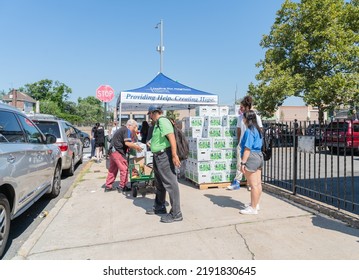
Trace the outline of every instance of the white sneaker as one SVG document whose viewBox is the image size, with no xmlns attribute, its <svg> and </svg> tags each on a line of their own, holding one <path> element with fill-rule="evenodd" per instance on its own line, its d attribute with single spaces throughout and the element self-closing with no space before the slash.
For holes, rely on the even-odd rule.
<svg viewBox="0 0 359 280">
<path fill-rule="evenodd" d="M 255 215 L 259 213 L 258 212 L 255 208 L 254 210 L 251 206 L 249 206 L 244 209 L 240 210 L 240 213 L 243 214 Z"/>
<path fill-rule="evenodd" d="M 260 211 L 260 207 L 259 204 L 257 204 L 256 209 L 258 211 Z M 249 204 L 246 204 L 243 206 L 247 207 L 251 206 L 251 203 L 247 203 Z"/>
</svg>

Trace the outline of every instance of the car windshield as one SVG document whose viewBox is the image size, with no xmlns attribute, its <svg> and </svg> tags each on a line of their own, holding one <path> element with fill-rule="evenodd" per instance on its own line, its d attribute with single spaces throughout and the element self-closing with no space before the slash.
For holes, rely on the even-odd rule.
<svg viewBox="0 0 359 280">
<path fill-rule="evenodd" d="M 348 123 L 346 122 L 334 122 L 330 123 L 327 127 L 327 130 L 340 131 L 346 132 L 348 129 Z"/>
<path fill-rule="evenodd" d="M 55 122 L 46 122 L 40 121 L 42 122 L 36 121 L 34 121 L 35 123 L 40 129 L 44 134 L 51 134 L 57 137 L 58 138 L 60 138 L 60 133 L 58 124 Z"/>
</svg>

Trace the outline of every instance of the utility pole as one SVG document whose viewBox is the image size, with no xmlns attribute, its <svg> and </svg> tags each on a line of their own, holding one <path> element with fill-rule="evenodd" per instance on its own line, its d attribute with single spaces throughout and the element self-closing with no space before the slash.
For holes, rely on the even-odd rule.
<svg viewBox="0 0 359 280">
<path fill-rule="evenodd" d="M 158 29 L 160 25 L 160 44 L 161 45 L 157 46 L 157 50 L 160 54 L 160 73 L 162 73 L 163 69 L 163 54 L 164 50 L 163 41 L 163 21 L 161 18 L 160 23 L 157 24 L 155 28 Z"/>
</svg>

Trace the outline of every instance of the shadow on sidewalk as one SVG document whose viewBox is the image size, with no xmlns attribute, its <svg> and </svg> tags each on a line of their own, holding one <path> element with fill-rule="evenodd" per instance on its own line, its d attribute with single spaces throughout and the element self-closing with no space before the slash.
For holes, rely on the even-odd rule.
<svg viewBox="0 0 359 280">
<path fill-rule="evenodd" d="M 321 216 L 316 215 L 312 217 L 312 221 L 313 225 L 322 228 L 335 231 L 349 235 L 351 235 L 359 238 L 359 234 L 357 229 L 351 227 L 339 221 L 336 221 L 332 219 Z M 356 241 L 359 243 L 359 240 Z"/>
<path fill-rule="evenodd" d="M 210 199 L 211 202 L 216 205 L 224 208 L 227 207 L 233 208 L 239 210 L 244 208 L 245 207 L 244 203 L 241 202 L 237 200 L 232 199 L 230 196 L 218 196 L 209 194 L 205 194 L 204 196 Z"/>
</svg>

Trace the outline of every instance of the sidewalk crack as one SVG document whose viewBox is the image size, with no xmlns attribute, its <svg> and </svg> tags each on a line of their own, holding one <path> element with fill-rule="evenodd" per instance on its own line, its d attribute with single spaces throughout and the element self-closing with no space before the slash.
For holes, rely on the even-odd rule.
<svg viewBox="0 0 359 280">
<path fill-rule="evenodd" d="M 235 230 L 242 239 L 243 239 L 245 246 L 250 254 L 251 254 L 251 259 L 254 260 L 255 260 L 255 256 L 254 252 L 250 249 L 249 244 L 248 244 L 246 239 L 238 230 L 237 225 L 234 225 Z"/>
</svg>

